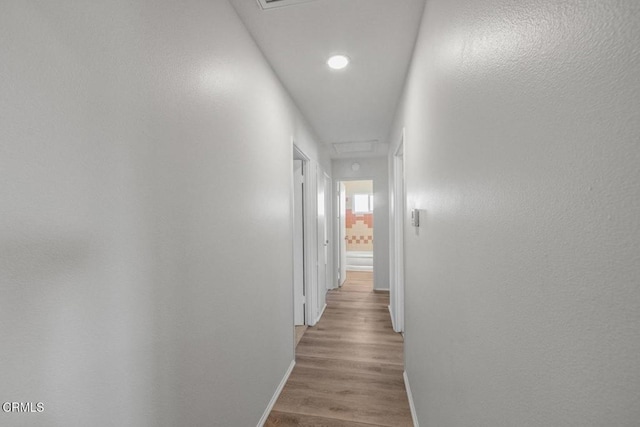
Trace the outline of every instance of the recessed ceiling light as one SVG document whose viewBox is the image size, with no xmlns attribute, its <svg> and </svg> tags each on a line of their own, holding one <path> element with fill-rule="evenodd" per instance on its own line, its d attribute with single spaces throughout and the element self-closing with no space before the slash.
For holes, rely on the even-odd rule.
<svg viewBox="0 0 640 427">
<path fill-rule="evenodd" d="M 343 55 L 334 55 L 328 59 L 327 63 L 330 68 L 338 70 L 344 68 L 348 65 L 350 60 L 347 56 Z"/>
</svg>

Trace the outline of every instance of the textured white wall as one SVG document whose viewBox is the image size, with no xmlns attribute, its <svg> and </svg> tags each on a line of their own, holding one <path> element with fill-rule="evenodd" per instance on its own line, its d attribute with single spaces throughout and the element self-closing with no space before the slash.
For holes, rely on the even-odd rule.
<svg viewBox="0 0 640 427">
<path fill-rule="evenodd" d="M 413 62 L 393 135 L 406 125 L 405 159 L 409 208 L 424 209 L 419 234 L 406 225 L 406 365 L 421 426 L 637 426 L 640 421 L 640 89 L 640 4 L 636 0 L 592 1 L 429 0 L 426 8 Z"/>
<path fill-rule="evenodd" d="M 389 183 L 387 160 L 384 156 L 373 158 L 349 159 L 332 159 L 332 175 L 334 183 L 341 180 L 373 180 L 374 208 L 374 288 L 380 290 L 389 290 Z M 351 165 L 355 162 L 359 163 L 361 168 L 357 171 L 353 171 Z M 334 210 L 334 217 L 337 217 L 337 210 Z M 333 262 L 338 265 L 337 259 Z M 335 199 L 335 187 L 333 193 Z"/>
<path fill-rule="evenodd" d="M 291 234 L 291 136 L 329 170 L 328 157 L 316 148 L 311 134 L 227 1 L 136 2 L 115 0 L 107 2 L 43 1 L 4 1 L 0 15 L 0 230 L 0 400 L 43 401 L 45 410 L 39 414 L 0 414 L 1 425 L 153 426 L 204 425 L 235 426 L 255 425 L 293 358 Z"/>
</svg>

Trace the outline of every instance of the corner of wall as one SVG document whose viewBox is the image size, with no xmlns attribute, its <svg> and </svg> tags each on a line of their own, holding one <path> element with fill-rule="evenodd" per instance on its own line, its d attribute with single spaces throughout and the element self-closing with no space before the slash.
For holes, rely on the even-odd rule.
<svg viewBox="0 0 640 427">
<path fill-rule="evenodd" d="M 412 419 L 414 427 L 419 427 L 419 423 L 418 421 L 417 414 L 410 386 L 408 375 L 405 369 L 403 373 L 403 377 L 407 396 L 409 402 Z"/>
<path fill-rule="evenodd" d="M 265 424 L 278 399 L 296 364 L 295 360 L 292 360 L 288 368 L 279 384 L 274 393 L 270 401 L 258 422 L 257 427 L 263 427 Z"/>
</svg>

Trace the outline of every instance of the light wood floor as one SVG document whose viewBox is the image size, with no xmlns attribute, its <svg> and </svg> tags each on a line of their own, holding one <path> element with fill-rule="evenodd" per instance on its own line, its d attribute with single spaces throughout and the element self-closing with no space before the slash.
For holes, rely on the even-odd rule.
<svg viewBox="0 0 640 427">
<path fill-rule="evenodd" d="M 295 332 L 296 340 L 295 342 L 296 348 L 308 327 L 306 325 L 303 325 L 299 326 L 295 326 Z"/>
<path fill-rule="evenodd" d="M 389 293 L 372 292 L 372 272 L 349 272 L 345 283 L 341 289 L 330 291 L 327 296 L 327 307 L 321 320 L 317 325 L 306 330 L 296 350 L 296 365 L 267 421 L 266 426 L 320 426 L 331 427 L 412 426 L 410 411 L 403 380 L 403 349 L 402 336 L 393 332 L 388 309 Z"/>
</svg>

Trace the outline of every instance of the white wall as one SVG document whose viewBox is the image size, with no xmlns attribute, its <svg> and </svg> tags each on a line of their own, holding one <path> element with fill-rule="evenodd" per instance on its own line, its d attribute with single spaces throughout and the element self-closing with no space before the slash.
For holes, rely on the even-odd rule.
<svg viewBox="0 0 640 427">
<path fill-rule="evenodd" d="M 381 290 L 389 290 L 389 182 L 387 162 L 386 157 L 375 157 L 373 158 L 345 159 L 332 159 L 332 177 L 334 182 L 342 180 L 373 180 L 374 208 L 374 252 L 373 256 L 374 268 L 374 289 Z M 353 171 L 351 165 L 355 162 L 359 163 L 361 168 L 357 171 Z M 334 282 L 337 282 L 337 273 L 334 273 Z M 334 210 L 334 218 L 337 217 L 337 210 Z M 337 197 L 334 185 L 334 199 Z M 338 265 L 337 258 L 333 264 Z"/>
<path fill-rule="evenodd" d="M 420 233 L 406 226 L 406 366 L 421 426 L 637 426 L 640 419 L 640 207 L 640 6 L 636 0 L 567 2 L 488 0 L 472 1 L 428 0 L 414 58 L 392 136 L 397 141 L 402 126 L 406 126 L 405 154 L 408 207 L 422 209 Z"/>
<path fill-rule="evenodd" d="M 346 203 L 346 208 L 353 210 L 354 208 L 354 195 L 359 194 L 364 194 L 373 195 L 373 182 L 369 180 L 363 181 L 344 181 L 345 185 L 345 192 L 347 200 Z"/>
<path fill-rule="evenodd" d="M 0 396 L 3 401 L 43 401 L 45 410 L 38 414 L 0 414 L 1 425 L 153 426 L 200 425 L 255 426 L 293 358 L 291 195 L 291 136 L 329 170 L 328 156 L 315 147 L 314 137 L 226 1 L 136 2 L 118 0 L 111 2 L 39 1 L 4 1 L 0 15 L 0 232 Z"/>
</svg>

